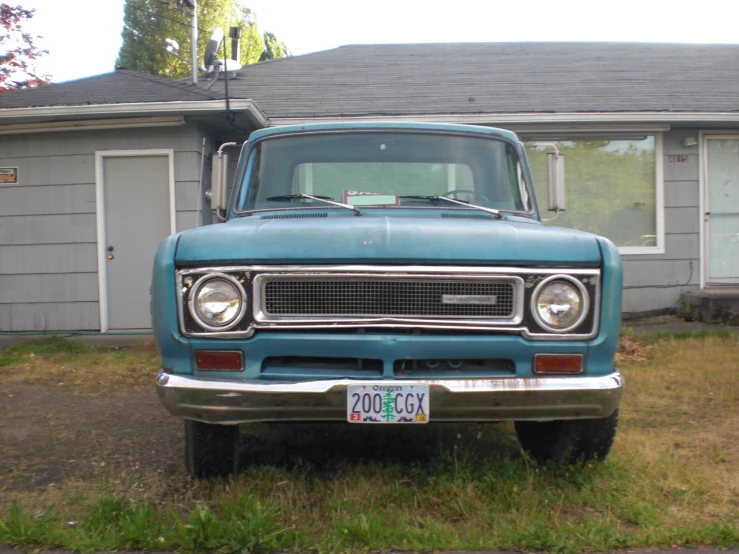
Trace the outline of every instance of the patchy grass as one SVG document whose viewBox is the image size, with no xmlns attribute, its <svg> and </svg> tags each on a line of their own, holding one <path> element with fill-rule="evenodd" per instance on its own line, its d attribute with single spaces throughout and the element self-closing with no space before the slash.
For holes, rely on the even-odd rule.
<svg viewBox="0 0 739 554">
<path fill-rule="evenodd" d="M 658 332 L 644 335 L 640 337 L 640 340 L 648 344 L 653 344 L 661 342 L 669 342 L 684 341 L 694 339 L 706 339 L 713 338 L 731 340 L 733 336 L 732 332 L 727 327 L 719 327 L 714 330 L 681 331 L 672 333 L 666 332 Z"/>
<path fill-rule="evenodd" d="M 152 378 L 160 367 L 158 350 L 153 342 L 130 348 L 111 348 L 91 346 L 77 339 L 72 340 L 59 337 L 49 337 L 41 339 L 25 342 L 0 350 L 0 382 L 9 384 L 16 383 L 51 385 L 73 388 L 79 392 L 125 390 L 151 386 Z"/>
<path fill-rule="evenodd" d="M 165 471 L 140 469 L 133 460 L 118 465 L 99 453 L 91 476 L 70 473 L 52 487 L 1 490 L 0 542 L 31 548 L 41 547 L 93 551 L 124 549 L 241 552 L 297 551 L 330 552 L 406 550 L 486 550 L 507 549 L 566 552 L 605 551 L 620 548 L 706 544 L 726 546 L 739 544 L 739 352 L 735 336 L 715 335 L 661 338 L 646 344 L 634 339 L 621 349 L 627 388 L 621 408 L 621 424 L 612 455 L 602 464 L 562 468 L 535 464 L 520 454 L 511 425 L 466 424 L 383 428 L 340 425 L 251 425 L 243 427 L 243 443 L 248 459 L 238 477 L 225 482 L 190 481 L 179 462 Z M 129 371 L 114 351 L 37 353 L 37 364 L 51 363 L 55 356 L 70 356 L 83 365 L 101 363 L 107 374 Z M 133 363 L 150 364 L 153 353 L 133 348 L 125 353 Z M 0 368 L 0 385 L 6 382 L 7 372 Z M 19 363 L 28 365 L 26 350 Z"/>
</svg>

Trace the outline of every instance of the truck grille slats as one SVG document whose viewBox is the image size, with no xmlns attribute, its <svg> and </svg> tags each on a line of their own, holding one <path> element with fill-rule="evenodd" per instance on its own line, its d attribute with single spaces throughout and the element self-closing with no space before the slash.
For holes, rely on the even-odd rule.
<svg viewBox="0 0 739 554">
<path fill-rule="evenodd" d="M 266 315 L 282 317 L 379 317 L 420 318 L 462 318 L 497 319 L 514 317 L 516 310 L 514 282 L 500 280 L 478 281 L 447 279 L 376 278 L 368 277 L 281 278 L 272 276 L 263 284 L 262 309 Z"/>
</svg>

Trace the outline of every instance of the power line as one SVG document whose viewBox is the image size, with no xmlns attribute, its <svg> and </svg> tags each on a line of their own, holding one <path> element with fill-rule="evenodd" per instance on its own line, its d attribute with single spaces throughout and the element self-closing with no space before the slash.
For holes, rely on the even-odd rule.
<svg viewBox="0 0 739 554">
<path fill-rule="evenodd" d="M 169 21 L 190 29 L 191 28 L 190 24 L 185 22 L 166 17 L 166 16 L 151 11 L 135 4 L 127 3 L 126 6 L 143 13 L 153 18 Z M 198 31 L 207 33 L 208 31 L 199 27 Z"/>
</svg>

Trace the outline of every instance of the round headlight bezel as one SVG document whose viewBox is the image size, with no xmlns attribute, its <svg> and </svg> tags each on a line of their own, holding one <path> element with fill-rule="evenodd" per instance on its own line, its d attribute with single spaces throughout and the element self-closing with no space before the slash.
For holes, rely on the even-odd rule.
<svg viewBox="0 0 739 554">
<path fill-rule="evenodd" d="M 587 317 L 590 311 L 590 297 L 588 291 L 581 281 L 569 275 L 561 274 L 550 276 L 539 283 L 532 294 L 530 308 L 534 319 L 538 326 L 548 332 L 560 334 L 567 333 L 579 327 Z M 538 310 L 538 304 L 539 298 L 544 289 L 556 281 L 562 281 L 574 287 L 580 295 L 581 301 L 581 313 L 574 322 L 565 327 L 556 327 L 551 325 L 542 319 Z"/>
<path fill-rule="evenodd" d="M 197 280 L 191 289 L 188 298 L 188 306 L 190 315 L 197 324 L 204 329 L 215 332 L 223 332 L 232 329 L 241 322 L 247 309 L 248 298 L 245 289 L 237 279 L 230 275 L 224 273 L 217 272 L 204 275 Z M 240 306 L 236 316 L 230 321 L 224 325 L 217 326 L 206 322 L 199 314 L 196 306 L 196 302 L 198 295 L 205 284 L 214 280 L 222 280 L 227 282 L 235 287 L 240 297 Z"/>
</svg>

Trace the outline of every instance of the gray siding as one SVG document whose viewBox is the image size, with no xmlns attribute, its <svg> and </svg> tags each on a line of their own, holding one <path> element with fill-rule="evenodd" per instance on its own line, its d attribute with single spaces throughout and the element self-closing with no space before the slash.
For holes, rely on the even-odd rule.
<svg viewBox="0 0 739 554">
<path fill-rule="evenodd" d="M 178 232 L 197 225 L 202 138 L 206 136 L 206 155 L 211 154 L 215 146 L 205 130 L 192 127 L 180 128 L 82 132 L 11 136 L 0 136 L 0 166 L 18 166 L 20 178 L 18 185 L 0 185 L 0 331 L 99 329 L 94 153 L 101 150 L 175 149 L 175 190 Z M 681 293 L 699 285 L 699 168 L 697 147 L 685 148 L 680 143 L 685 136 L 698 136 L 698 130 L 677 131 L 664 134 L 665 254 L 624 256 L 625 276 L 624 312 L 631 313 L 668 308 L 677 304 Z M 229 149 L 231 180 L 238 155 L 238 149 Z M 203 197 L 203 223 L 210 223 L 210 209 Z M 678 163 L 669 161 L 669 155 L 688 155 L 687 161 Z M 206 191 L 209 187 L 210 164 L 205 169 Z"/>
<path fill-rule="evenodd" d="M 192 199 L 197 201 L 199 196 L 202 204 L 201 219 L 201 225 L 207 225 L 213 223 L 215 219 L 210 209 L 210 201 L 205 195 L 206 191 L 210 190 L 211 172 L 211 155 L 216 150 L 213 138 L 209 132 L 202 127 L 198 127 L 196 134 L 196 141 L 199 154 L 198 155 L 197 164 L 198 176 L 201 169 L 200 164 L 200 154 L 203 144 L 203 139 L 205 139 L 205 163 L 202 170 L 203 184 L 202 190 L 198 191 L 196 190 L 187 192 L 191 198 L 190 202 L 192 205 Z"/>
<path fill-rule="evenodd" d="M 99 306 L 95 185 L 95 151 L 111 150 L 174 149 L 175 192 L 177 211 L 177 231 L 195 226 L 198 204 L 197 200 L 200 163 L 200 135 L 193 125 L 179 128 L 157 128 L 0 136 L 0 166 L 18 166 L 20 182 L 16 185 L 0 185 L 0 331 L 99 330 Z"/>
<path fill-rule="evenodd" d="M 698 129 L 685 130 L 674 130 L 664 134 L 664 157 L 663 162 L 665 209 L 665 255 L 623 255 L 624 269 L 624 290 L 623 313 L 635 313 L 670 308 L 678 305 L 681 293 L 698 287 L 700 282 L 700 242 L 699 183 L 699 146 L 683 147 L 680 141 L 687 136 L 698 138 Z M 687 161 L 670 161 L 670 155 L 687 156 Z"/>
<path fill-rule="evenodd" d="M 177 211 L 177 231 L 182 231 L 196 226 L 198 203 L 198 194 L 200 171 L 200 162 L 201 156 L 200 152 L 201 144 L 197 141 L 193 130 L 189 149 L 175 152 L 174 160 L 175 170 L 175 195 Z"/>
</svg>

